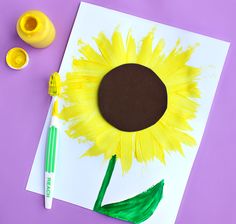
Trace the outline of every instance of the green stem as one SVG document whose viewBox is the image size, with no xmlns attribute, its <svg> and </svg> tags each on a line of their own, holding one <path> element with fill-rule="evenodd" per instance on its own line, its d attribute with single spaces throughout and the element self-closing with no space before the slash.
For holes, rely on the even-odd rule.
<svg viewBox="0 0 236 224">
<path fill-rule="evenodd" d="M 115 155 L 110 159 L 109 163 L 105 176 L 103 180 L 102 185 L 99 192 L 97 199 L 94 206 L 94 210 L 97 211 L 98 211 L 100 207 L 101 209 L 102 202 L 104 198 L 105 194 L 106 191 L 111 179 L 111 177 L 113 173 L 116 162 L 116 155 Z"/>
</svg>

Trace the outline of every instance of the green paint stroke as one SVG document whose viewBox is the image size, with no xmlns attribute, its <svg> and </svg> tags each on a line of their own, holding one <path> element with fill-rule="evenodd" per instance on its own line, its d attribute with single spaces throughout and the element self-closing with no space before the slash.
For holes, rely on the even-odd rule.
<svg viewBox="0 0 236 224">
<path fill-rule="evenodd" d="M 110 182 L 113 171 L 115 166 L 116 160 L 116 155 L 114 155 L 111 159 L 108 166 L 103 182 L 100 190 L 96 201 L 94 206 L 94 210 L 97 211 L 101 208 L 101 206 L 103 199 L 105 195 L 106 190 Z"/>
<path fill-rule="evenodd" d="M 108 186 L 115 166 L 116 160 L 116 156 L 113 156 L 109 163 L 107 171 L 105 176 L 97 199 L 94 208 L 94 210 L 103 214 L 130 222 L 137 224 L 142 222 L 146 220 L 153 214 L 162 198 L 163 194 L 164 180 L 161 181 L 147 190 L 133 197 L 123 201 L 102 206 L 101 206 L 106 190 Z"/>
</svg>

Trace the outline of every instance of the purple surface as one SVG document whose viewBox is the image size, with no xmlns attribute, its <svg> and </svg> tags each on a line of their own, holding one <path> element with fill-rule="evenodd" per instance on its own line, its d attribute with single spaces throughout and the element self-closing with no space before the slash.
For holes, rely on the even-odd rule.
<svg viewBox="0 0 236 224">
<path fill-rule="evenodd" d="M 47 84 L 49 75 L 54 71 L 58 70 L 60 63 L 79 3 L 77 0 L 56 0 L 46 1 L 16 0 L 0 0 L 0 7 L 0 138 L 0 224 L 63 224 L 67 223 L 74 224 L 114 224 L 123 223 L 88 210 L 54 199 L 54 209 L 47 212 L 43 207 L 43 197 L 25 190 L 28 177 L 33 161 L 50 100 L 47 94 Z M 93 0 L 89 2 L 152 20 L 225 40 L 232 43 L 205 132 L 202 143 L 189 180 L 176 223 L 181 224 L 236 224 L 236 179 L 235 175 L 236 165 L 236 144 L 234 140 L 236 131 L 236 118 L 235 114 L 236 108 L 236 84 L 236 33 L 235 28 L 236 12 L 236 0 L 134 0 L 130 1 L 124 0 Z M 57 37 L 54 43 L 49 48 L 40 50 L 31 48 L 23 43 L 17 36 L 15 29 L 17 18 L 27 9 L 38 9 L 44 11 L 53 21 L 57 30 Z M 21 46 L 27 49 L 30 56 L 30 63 L 27 68 L 21 71 L 14 71 L 5 66 L 5 54 L 10 47 Z"/>
</svg>

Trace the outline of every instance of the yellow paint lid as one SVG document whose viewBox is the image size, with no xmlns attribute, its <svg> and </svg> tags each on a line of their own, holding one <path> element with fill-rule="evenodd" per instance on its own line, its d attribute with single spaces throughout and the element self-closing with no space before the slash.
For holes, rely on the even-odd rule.
<svg viewBox="0 0 236 224">
<path fill-rule="evenodd" d="M 29 58 L 28 53 L 22 48 L 17 47 L 10 49 L 7 53 L 6 58 L 6 62 L 9 67 L 13 69 L 18 70 L 22 69 L 27 66 L 28 62 L 29 62 Z"/>
</svg>

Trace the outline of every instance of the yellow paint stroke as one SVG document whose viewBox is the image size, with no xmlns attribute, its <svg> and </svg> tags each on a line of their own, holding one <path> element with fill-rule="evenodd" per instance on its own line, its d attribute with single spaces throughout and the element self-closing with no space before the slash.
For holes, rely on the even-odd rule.
<svg viewBox="0 0 236 224">
<path fill-rule="evenodd" d="M 62 97 L 66 103 L 59 115 L 62 119 L 68 122 L 68 128 L 66 132 L 70 138 L 79 139 L 80 135 L 95 143 L 94 146 L 87 151 L 83 156 L 96 156 L 103 155 L 107 161 L 115 154 L 121 162 L 123 172 L 127 172 L 131 168 L 133 157 L 141 163 L 145 163 L 156 158 L 165 164 L 165 152 L 176 151 L 184 155 L 182 145 L 194 146 L 197 142 L 186 132 L 192 130 L 188 120 L 194 119 L 198 106 L 196 99 L 200 97 L 200 92 L 198 87 L 197 80 L 202 70 L 187 64 L 197 46 L 190 46 L 186 49 L 182 49 L 180 40 L 177 40 L 175 45 L 169 54 L 165 54 L 165 39 L 160 39 L 156 44 L 154 30 L 150 31 L 143 39 L 139 47 L 130 31 L 125 41 L 123 40 L 122 33 L 116 28 L 110 41 L 105 34 L 101 33 L 94 39 L 97 46 L 98 51 L 94 49 L 91 45 L 82 41 L 78 41 L 81 58 L 73 60 L 72 71 L 67 73 L 66 79 L 62 84 Z M 148 67 L 154 71 L 166 85 L 168 96 L 168 106 L 166 111 L 162 118 L 154 125 L 141 131 L 133 132 L 125 132 L 119 130 L 107 123 L 101 115 L 97 103 L 97 93 L 100 82 L 104 75 L 113 68 L 126 63 L 138 63 Z"/>
</svg>

